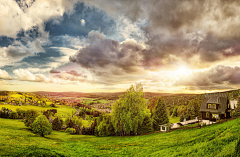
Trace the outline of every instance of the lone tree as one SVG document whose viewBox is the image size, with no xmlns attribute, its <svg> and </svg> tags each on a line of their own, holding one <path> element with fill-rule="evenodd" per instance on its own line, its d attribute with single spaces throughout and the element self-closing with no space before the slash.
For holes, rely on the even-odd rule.
<svg viewBox="0 0 240 157">
<path fill-rule="evenodd" d="M 113 104 L 112 117 L 113 115 L 113 123 L 115 130 L 116 133 L 122 135 L 122 136 L 127 135 L 133 135 L 137 134 L 137 130 L 140 123 L 141 125 L 145 117 L 145 111 L 147 110 L 147 106 L 145 98 L 144 99 L 143 87 L 141 83 L 140 83 L 135 86 L 132 85 L 125 93 L 125 95 L 121 95 L 117 101 Z"/>
<path fill-rule="evenodd" d="M 49 122 L 45 115 L 41 115 L 39 116 L 35 119 L 35 120 L 32 125 L 33 131 L 34 133 L 38 134 L 43 137 L 46 135 L 47 135 L 51 134 L 52 130 L 52 126 Z"/>
<path fill-rule="evenodd" d="M 158 130 L 159 129 L 159 125 L 166 124 L 170 121 L 169 120 L 167 111 L 163 98 L 160 97 L 157 102 L 157 105 L 154 112 L 153 117 L 153 126 L 154 130 Z"/>
</svg>

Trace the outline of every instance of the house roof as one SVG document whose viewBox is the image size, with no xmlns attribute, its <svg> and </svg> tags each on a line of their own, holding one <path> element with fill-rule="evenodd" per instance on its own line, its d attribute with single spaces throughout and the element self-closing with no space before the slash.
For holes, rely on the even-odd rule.
<svg viewBox="0 0 240 157">
<path fill-rule="evenodd" d="M 200 112 L 210 112 L 214 113 L 223 114 L 225 113 L 227 108 L 227 104 L 229 101 L 228 92 L 220 92 L 222 93 L 218 92 L 220 93 L 210 93 L 204 94 L 204 95 L 200 109 Z M 217 111 L 216 109 L 207 109 L 207 105 L 208 103 L 212 103 L 219 104 Z"/>
<path fill-rule="evenodd" d="M 217 96 L 212 96 L 214 97 L 210 97 L 210 98 L 206 103 L 219 104 L 219 97 Z"/>
</svg>

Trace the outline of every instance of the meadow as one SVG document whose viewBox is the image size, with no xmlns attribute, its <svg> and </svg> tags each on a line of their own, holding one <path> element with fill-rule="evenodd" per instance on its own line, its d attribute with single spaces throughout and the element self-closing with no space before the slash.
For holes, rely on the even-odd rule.
<svg viewBox="0 0 240 157">
<path fill-rule="evenodd" d="M 0 105 L 0 110 L 3 107 L 8 108 L 14 111 L 16 111 L 17 108 L 19 108 L 23 110 L 28 110 L 33 109 L 39 111 L 45 111 L 51 109 L 57 109 L 58 113 L 58 115 L 61 115 L 59 116 L 64 117 L 68 115 L 68 114 L 71 115 L 74 113 L 75 113 L 76 110 L 73 108 L 69 106 L 56 105 L 57 108 L 49 106 L 48 105 L 43 107 L 41 106 L 35 106 L 31 105 L 21 106 L 10 105 L 6 104 L 7 105 Z"/>
<path fill-rule="evenodd" d="M 236 143 L 240 136 L 240 118 L 226 122 L 221 124 L 217 124 L 201 128 L 176 130 L 168 133 L 156 133 L 138 136 L 129 136 L 121 137 L 117 136 L 105 137 L 98 137 L 87 135 L 72 135 L 68 133 L 57 131 L 53 131 L 53 133 L 44 138 L 34 134 L 21 122 L 18 120 L 6 119 L 0 118 L 1 127 L 0 128 L 0 156 L 32 156 L 36 155 L 57 156 L 206 156 L 229 156 L 233 155 Z"/>
</svg>

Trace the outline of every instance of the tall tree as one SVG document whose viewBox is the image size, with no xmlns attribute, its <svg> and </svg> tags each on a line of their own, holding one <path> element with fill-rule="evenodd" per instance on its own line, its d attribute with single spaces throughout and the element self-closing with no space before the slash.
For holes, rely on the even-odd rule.
<svg viewBox="0 0 240 157">
<path fill-rule="evenodd" d="M 116 134 L 124 135 L 137 134 L 137 129 L 140 123 L 141 125 L 145 117 L 145 113 L 144 112 L 147 108 L 146 101 L 144 97 L 143 88 L 142 84 L 140 83 L 135 86 L 132 85 L 126 92 L 125 95 L 121 95 L 119 99 L 113 105 L 113 111 L 112 111 L 114 126 Z"/>
<path fill-rule="evenodd" d="M 41 115 L 37 117 L 34 121 L 32 125 L 33 131 L 34 133 L 38 134 L 43 137 L 46 135 L 47 135 L 51 134 L 52 130 L 52 126 L 49 122 L 45 115 Z"/>
<path fill-rule="evenodd" d="M 153 117 L 153 126 L 154 130 L 159 130 L 159 125 L 166 124 L 169 122 L 168 114 L 167 111 L 166 106 L 164 102 L 164 99 L 160 97 L 158 100 L 157 105 L 154 112 Z"/>
<path fill-rule="evenodd" d="M 157 104 L 157 100 L 155 100 L 154 98 L 149 102 L 148 107 L 149 111 L 150 109 L 151 117 L 153 115 L 155 108 Z"/>
</svg>

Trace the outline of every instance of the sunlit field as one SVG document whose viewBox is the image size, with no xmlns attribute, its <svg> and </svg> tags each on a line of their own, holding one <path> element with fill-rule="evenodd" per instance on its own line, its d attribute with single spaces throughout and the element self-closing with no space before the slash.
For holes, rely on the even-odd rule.
<svg viewBox="0 0 240 157">
<path fill-rule="evenodd" d="M 202 128 L 178 130 L 167 133 L 156 133 L 147 135 L 119 137 L 98 137 L 87 135 L 72 135 L 68 133 L 56 131 L 44 138 L 34 134 L 25 127 L 24 123 L 17 120 L 6 119 L 0 118 L 1 127 L 0 128 L 0 156 L 4 156 L 8 155 L 13 156 L 31 156 L 35 155 L 66 156 L 229 156 L 233 155 L 236 143 L 240 136 L 240 118 L 220 124 L 209 126 Z"/>
</svg>

